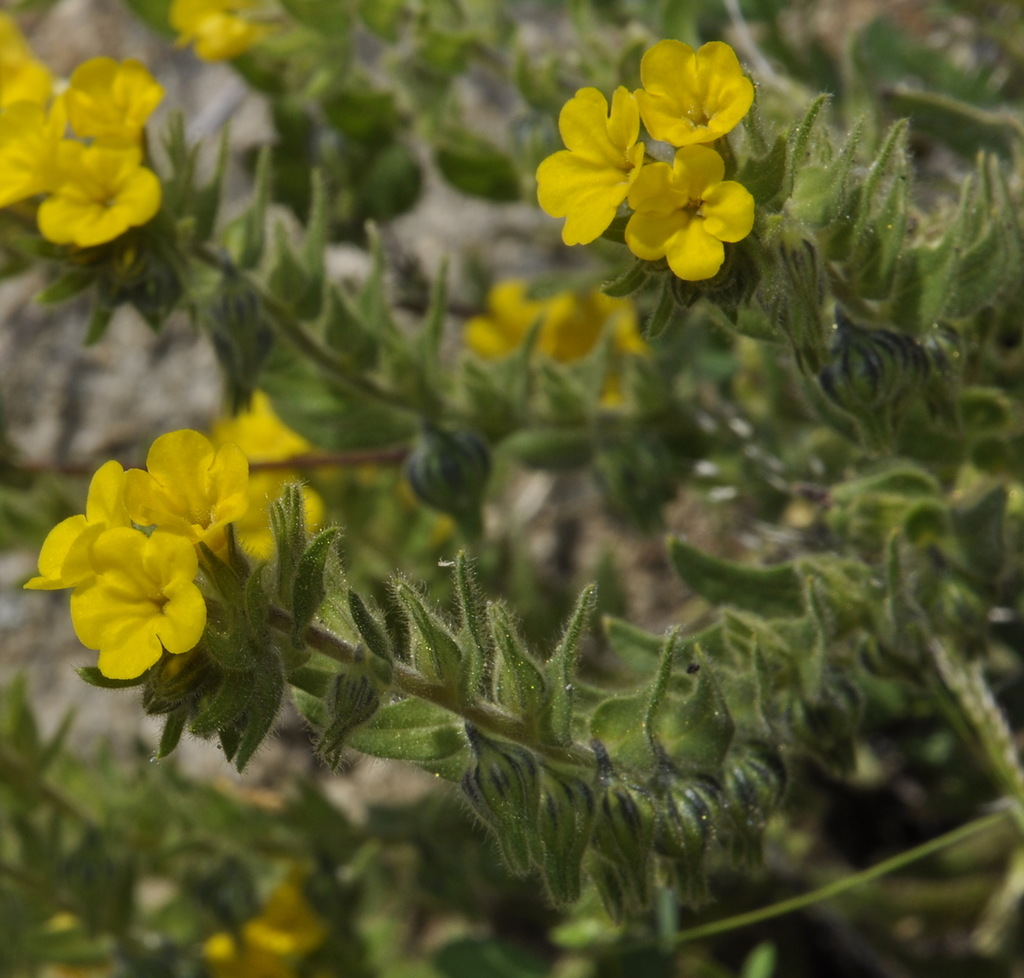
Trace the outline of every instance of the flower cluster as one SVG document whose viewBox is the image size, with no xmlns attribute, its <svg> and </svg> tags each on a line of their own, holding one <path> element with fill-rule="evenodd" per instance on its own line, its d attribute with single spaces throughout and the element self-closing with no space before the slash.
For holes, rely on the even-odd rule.
<svg viewBox="0 0 1024 978">
<path fill-rule="evenodd" d="M 193 44 L 196 55 L 203 60 L 214 61 L 233 59 L 241 55 L 270 31 L 270 26 L 256 22 L 245 15 L 259 6 L 254 0 L 173 0 L 169 12 L 170 25 L 179 33 L 178 44 L 182 46 Z"/>
<path fill-rule="evenodd" d="M 631 212 L 625 231 L 625 243 L 638 258 L 653 261 L 664 258 L 677 277 L 691 281 L 707 280 L 716 274 L 724 262 L 724 243 L 739 242 L 753 230 L 754 199 L 741 184 L 725 178 L 725 161 L 710 145 L 733 129 L 753 105 L 754 86 L 744 74 L 734 51 L 724 42 L 709 42 L 696 51 L 680 41 L 663 40 L 647 51 L 640 62 L 643 88 L 633 93 L 620 86 L 613 94 L 610 110 L 605 96 L 595 88 L 582 88 L 561 110 L 558 127 L 566 148 L 542 161 L 537 172 L 539 204 L 550 216 L 566 218 L 562 236 L 566 244 L 585 244 L 598 238 L 608 227 L 625 201 Z M 676 147 L 672 163 L 648 159 L 648 148 L 640 138 L 640 120 L 652 139 Z"/>
<path fill-rule="evenodd" d="M 242 926 L 237 935 L 226 931 L 215 933 L 204 943 L 203 956 L 213 978 L 296 978 L 295 965 L 323 944 L 328 935 L 324 922 L 310 904 L 303 891 L 303 878 L 301 872 L 293 871 L 272 892 L 261 912 Z"/>
<path fill-rule="evenodd" d="M 487 313 L 470 318 L 464 328 L 464 342 L 474 353 L 487 359 L 504 357 L 519 348 L 533 327 L 537 325 L 535 350 L 561 363 L 570 363 L 588 355 L 604 336 L 611 336 L 612 352 L 615 357 L 646 354 L 648 349 L 639 332 L 635 306 L 630 300 L 613 298 L 598 292 L 581 293 L 566 291 L 541 299 L 529 299 L 527 283 L 521 280 L 506 280 L 493 287 L 487 296 Z M 607 406 L 621 401 L 617 374 L 614 370 L 606 377 L 603 400 Z"/>
<path fill-rule="evenodd" d="M 95 473 L 89 489 L 85 513 L 60 522 L 44 540 L 39 559 L 39 575 L 26 583 L 26 588 L 47 590 L 72 588 L 71 615 L 76 633 L 85 646 L 99 651 L 99 671 L 111 679 L 135 679 L 159 660 L 164 651 L 175 655 L 189 651 L 199 642 L 206 624 L 206 603 L 195 581 L 199 568 L 199 544 L 219 555 L 227 554 L 227 525 L 243 516 L 247 508 L 248 462 L 239 447 L 227 444 L 217 449 L 200 433 L 184 429 L 161 436 L 151 445 L 146 470 L 124 468 L 116 461 L 108 461 Z"/>
<path fill-rule="evenodd" d="M 235 444 L 243 451 L 250 463 L 281 462 L 310 453 L 313 447 L 308 441 L 286 426 L 274 412 L 269 399 L 263 392 L 256 391 L 249 410 L 231 418 L 221 420 L 212 428 L 211 437 L 215 445 Z M 269 521 L 269 503 L 279 496 L 285 484 L 299 480 L 294 469 L 274 468 L 250 473 L 247 491 L 249 505 L 247 511 L 238 521 L 235 528 L 238 540 L 247 552 L 260 559 L 268 558 L 273 554 L 274 540 Z M 302 488 L 307 528 L 316 529 L 322 521 L 324 510 L 323 500 L 315 490 L 304 484 Z"/>
<path fill-rule="evenodd" d="M 160 180 L 143 162 L 142 134 L 145 123 L 163 97 L 163 90 L 142 63 L 129 59 L 119 63 L 108 57 L 93 58 L 76 68 L 62 94 L 54 95 L 54 82 L 47 69 L 34 59 L 12 20 L 0 14 L 0 208 L 33 198 L 42 198 L 36 215 L 41 234 L 53 243 L 89 247 L 109 242 L 130 228 L 150 222 L 160 208 L 162 194 Z M 69 127 L 77 138 L 68 138 Z"/>
</svg>

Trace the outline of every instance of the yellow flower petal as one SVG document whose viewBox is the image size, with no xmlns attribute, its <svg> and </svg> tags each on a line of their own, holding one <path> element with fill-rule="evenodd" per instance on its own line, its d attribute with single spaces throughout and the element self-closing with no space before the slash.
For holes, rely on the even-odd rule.
<svg viewBox="0 0 1024 978">
<path fill-rule="evenodd" d="M 225 526 L 243 517 L 248 507 L 248 463 L 243 452 L 236 445 L 228 444 L 216 449 L 205 436 L 191 429 L 164 434 L 154 441 L 147 458 L 147 471 L 130 469 L 126 474 L 125 498 L 128 511 L 134 521 L 143 526 L 155 525 L 159 528 L 185 537 L 194 543 L 202 542 L 221 555 L 226 545 Z"/>
<path fill-rule="evenodd" d="M 193 581 L 199 565 L 193 546 L 179 537 L 156 530 L 149 537 L 134 528 L 116 527 L 100 533 L 90 548 L 89 558 L 95 575 L 76 587 L 71 599 L 72 622 L 81 643 L 100 652 L 99 668 L 108 678 L 131 679 L 140 675 L 160 658 L 163 652 L 183 653 L 197 645 L 206 624 L 206 604 Z"/>
<path fill-rule="evenodd" d="M 665 253 L 670 269 L 680 278 L 689 281 L 699 281 L 713 277 L 719 270 L 724 260 L 724 247 L 720 240 L 706 230 L 705 222 L 700 220 L 692 220 L 682 225 L 667 241 Z"/>
<path fill-rule="evenodd" d="M 643 158 L 644 146 L 637 142 L 639 131 L 639 113 L 634 99 L 626 89 L 620 87 L 614 95 L 610 115 L 607 100 L 594 88 L 581 89 L 563 108 L 559 118 L 559 128 L 567 149 L 556 153 L 542 161 L 537 171 L 539 205 L 552 217 L 567 217 L 562 237 L 566 244 L 584 244 L 596 239 L 610 224 L 619 205 L 625 199 Z"/>
<path fill-rule="evenodd" d="M 40 206 L 37 216 L 40 230 L 44 237 L 56 243 L 88 247 L 108 242 L 124 233 L 128 228 L 145 224 L 155 216 L 161 204 L 161 185 L 155 174 L 140 164 L 141 154 L 137 147 L 93 145 L 89 146 L 65 139 L 58 147 L 58 157 L 62 178 L 55 190 Z"/>
<path fill-rule="evenodd" d="M 93 574 L 89 554 L 92 543 L 101 532 L 116 526 L 125 527 L 131 523 L 124 505 L 124 473 L 120 464 L 114 460 L 106 462 L 94 475 L 89 488 L 85 514 L 74 516 L 64 520 L 51 530 L 43 544 L 39 559 L 40 576 L 30 580 L 24 587 L 32 589 L 56 589 L 75 586 Z"/>
<path fill-rule="evenodd" d="M 655 45 L 645 53 L 641 61 L 641 78 L 644 87 L 636 93 L 641 116 L 648 131 L 656 139 L 667 141 L 677 147 L 712 142 L 735 127 L 750 108 L 754 95 L 753 84 L 745 76 L 733 49 L 722 42 L 709 42 L 695 52 L 690 46 L 676 40 L 664 40 Z"/>
<path fill-rule="evenodd" d="M 83 63 L 72 73 L 65 96 L 70 124 L 78 136 L 113 143 L 136 143 L 147 120 L 163 98 L 163 90 L 143 64 L 131 58 L 119 63 L 110 57 L 97 57 Z"/>
<path fill-rule="evenodd" d="M 723 181 L 710 189 L 704 196 L 704 221 L 706 230 L 722 241 L 737 242 L 747 236 L 753 228 L 755 203 L 752 194 L 736 181 Z"/>
<path fill-rule="evenodd" d="M 721 180 L 725 164 L 716 152 L 704 146 L 688 146 L 678 150 L 672 167 L 662 163 L 646 165 L 631 189 L 629 202 L 634 211 L 624 232 L 627 245 L 638 258 L 654 261 L 665 256 L 672 271 L 680 278 L 691 281 L 705 280 L 716 274 L 724 261 L 723 241 L 736 242 L 748 235 L 753 227 L 754 203 L 752 196 L 738 182 Z"/>
</svg>

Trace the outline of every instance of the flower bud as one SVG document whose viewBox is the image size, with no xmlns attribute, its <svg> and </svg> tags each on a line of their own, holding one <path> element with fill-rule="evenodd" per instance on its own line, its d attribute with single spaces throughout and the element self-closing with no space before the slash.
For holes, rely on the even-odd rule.
<svg viewBox="0 0 1024 978">
<path fill-rule="evenodd" d="M 462 778 L 463 792 L 478 815 L 494 830 L 509 869 L 516 875 L 526 875 L 539 851 L 536 829 L 540 791 L 540 767 L 532 753 L 519 745 L 498 742 L 484 737 L 467 723 L 466 731 L 477 762 Z"/>
<path fill-rule="evenodd" d="M 700 778 L 677 779 L 670 774 L 668 779 L 662 778 L 662 794 L 658 801 L 657 822 L 654 843 L 656 851 L 668 859 L 681 897 L 691 905 L 703 902 L 707 895 L 704 861 L 708 844 L 713 834 L 715 817 L 718 811 L 720 790 L 713 782 Z"/>
<path fill-rule="evenodd" d="M 596 811 L 596 800 L 592 789 L 584 780 L 545 769 L 542 774 L 538 818 L 538 833 L 540 837 L 541 849 L 539 860 L 552 901 L 561 906 L 569 905 L 579 898 L 581 887 L 581 864 L 590 840 L 593 822 Z"/>
<path fill-rule="evenodd" d="M 481 528 L 480 509 L 490 470 L 490 456 L 487 444 L 477 433 L 468 430 L 444 431 L 428 424 L 424 428 L 420 441 L 405 462 L 405 474 L 416 495 L 425 503 L 454 517 L 468 535 L 479 535 Z"/>
<path fill-rule="evenodd" d="M 335 676 L 323 700 L 327 718 L 327 723 L 318 739 L 316 747 L 317 753 L 333 767 L 337 765 L 349 733 L 369 721 L 377 711 L 381 703 L 380 694 L 372 678 L 367 672 L 357 668 Z"/>
<path fill-rule="evenodd" d="M 204 320 L 209 328 L 215 351 L 228 380 L 235 410 L 247 404 L 258 384 L 259 372 L 271 349 L 274 333 L 267 320 L 261 297 L 247 279 L 229 265 L 224 272 L 220 287 L 205 312 Z"/>
<path fill-rule="evenodd" d="M 595 851 L 613 866 L 627 908 L 639 909 L 648 905 L 650 897 L 649 865 L 655 826 L 653 807 L 649 795 L 641 788 L 618 782 L 607 786 L 599 800 L 595 816 L 592 845 Z M 610 889 L 607 896 L 615 897 Z"/>
</svg>

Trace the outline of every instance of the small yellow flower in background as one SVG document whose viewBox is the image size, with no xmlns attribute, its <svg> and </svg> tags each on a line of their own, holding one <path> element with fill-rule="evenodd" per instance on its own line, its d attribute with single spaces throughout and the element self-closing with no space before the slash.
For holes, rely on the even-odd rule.
<svg viewBox="0 0 1024 978">
<path fill-rule="evenodd" d="M 613 331 L 613 348 L 619 354 L 643 354 L 648 350 L 638 330 L 635 308 L 628 299 L 616 299 L 597 292 L 584 294 L 562 292 L 541 301 L 527 298 L 527 283 L 520 280 L 507 280 L 493 287 L 488 294 L 486 314 L 471 318 L 466 324 L 464 338 L 466 345 L 480 356 L 491 360 L 505 356 L 519 348 L 535 322 L 540 321 L 536 345 L 538 351 L 560 362 L 566 363 L 586 356 L 609 329 Z"/>
<path fill-rule="evenodd" d="M 302 889 L 303 873 L 294 870 L 272 893 L 261 913 L 243 925 L 240 938 L 223 931 L 213 935 L 204 943 L 203 956 L 214 978 L 294 978 L 296 972 L 291 963 L 317 949 L 326 940 L 327 930 L 323 921 L 308 902 Z"/>
<path fill-rule="evenodd" d="M 244 16 L 245 12 L 259 6 L 252 0 L 172 0 L 169 17 L 171 25 L 179 33 L 178 46 L 194 45 L 196 55 L 203 60 L 212 61 L 232 59 L 242 54 L 271 31 L 269 25 L 255 23 Z"/>
<path fill-rule="evenodd" d="M 0 108 L 22 101 L 43 105 L 49 101 L 53 87 L 53 78 L 48 68 L 34 57 L 30 47 L 13 19 L 7 13 L 0 13 Z"/>
<path fill-rule="evenodd" d="M 59 183 L 38 209 L 39 230 L 46 239 L 55 243 L 89 247 L 109 242 L 132 227 L 143 225 L 153 218 L 159 210 L 162 194 L 161 184 L 155 173 L 141 165 L 141 150 L 136 146 L 90 146 L 64 139 L 58 147 Z"/>
<path fill-rule="evenodd" d="M 133 144 L 139 141 L 144 125 L 163 98 L 164 90 L 141 62 L 130 58 L 120 63 L 109 57 L 97 57 L 82 63 L 72 73 L 64 98 L 66 102 L 69 121 L 77 137 L 90 138 L 105 144 Z"/>
<path fill-rule="evenodd" d="M 226 525 L 243 517 L 249 505 L 247 496 L 248 466 L 244 453 L 235 445 L 228 444 L 216 449 L 205 436 L 193 430 L 181 430 L 162 435 L 153 442 L 147 457 L 147 470 L 131 469 L 125 474 L 125 502 L 130 518 L 140 526 L 155 526 L 163 531 L 183 537 L 193 544 L 204 543 L 216 554 L 223 555 L 227 547 Z"/>
<path fill-rule="evenodd" d="M 62 179 L 58 152 L 66 129 L 66 116 L 62 103 L 59 99 L 47 110 L 43 106 L 29 102 L 17 102 L 0 110 L 0 207 L 5 207 L 22 200 L 50 191 Z"/>
<path fill-rule="evenodd" d="M 732 130 L 746 114 L 753 102 L 754 90 L 752 82 L 744 76 L 736 54 L 730 46 L 720 41 L 708 42 L 695 52 L 689 45 L 675 40 L 663 40 L 648 50 L 641 60 L 642 89 L 635 93 L 644 124 L 652 137 L 679 147 L 712 142 Z"/>
<path fill-rule="evenodd" d="M 129 527 L 131 523 L 124 502 L 125 473 L 122 467 L 117 461 L 108 461 L 93 475 L 87 496 L 86 513 L 65 519 L 51 530 L 43 543 L 38 562 L 40 574 L 26 583 L 25 588 L 50 590 L 74 587 L 95 574 L 88 558 L 91 544 L 105 530 L 115 527 Z"/>
<path fill-rule="evenodd" d="M 637 175 L 645 153 L 645 145 L 637 142 L 639 133 L 639 113 L 636 100 L 628 90 L 620 86 L 613 95 L 610 112 L 604 95 L 594 88 L 582 88 L 563 108 L 559 117 L 559 130 L 566 148 L 541 161 L 537 171 L 539 205 L 552 217 L 566 217 L 562 238 L 567 245 L 590 243 L 607 229 Z"/>
<path fill-rule="evenodd" d="M 214 444 L 221 445 L 232 443 L 240 448 L 251 463 L 283 461 L 306 454 L 313 450 L 311 443 L 285 425 L 274 412 L 269 398 L 262 391 L 256 391 L 249 410 L 234 417 L 221 420 L 214 425 L 211 435 Z M 249 509 L 236 523 L 237 538 L 247 552 L 260 559 L 270 558 L 274 550 L 274 540 L 269 521 L 269 505 L 280 495 L 284 485 L 300 480 L 297 472 L 287 469 L 251 472 L 248 484 Z M 317 529 L 324 517 L 324 503 L 319 493 L 304 484 L 302 491 L 305 504 L 307 529 Z"/>
<path fill-rule="evenodd" d="M 656 163 L 645 166 L 630 191 L 629 202 L 634 211 L 625 230 L 625 242 L 636 257 L 651 261 L 666 258 L 671 269 L 681 279 L 692 281 L 708 279 L 716 274 L 724 261 L 724 242 L 736 242 L 749 235 L 754 223 L 754 199 L 740 183 L 724 180 L 724 162 L 719 154 L 704 146 L 687 146 L 677 151 L 673 165 Z"/>
<path fill-rule="evenodd" d="M 99 651 L 99 670 L 112 679 L 135 679 L 159 660 L 164 650 L 175 655 L 189 651 L 199 642 L 206 624 L 206 604 L 194 580 L 198 570 L 198 559 L 194 547 L 182 537 L 156 529 L 149 537 L 131 527 L 117 527 L 103 531 L 92 543 L 88 555 L 95 574 L 76 587 L 71 598 L 71 617 L 77 636 L 85 646 Z"/>
</svg>

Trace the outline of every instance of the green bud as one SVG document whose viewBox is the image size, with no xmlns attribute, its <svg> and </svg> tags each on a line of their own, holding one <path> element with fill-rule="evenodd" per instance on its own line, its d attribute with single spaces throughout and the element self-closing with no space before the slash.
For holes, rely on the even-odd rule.
<svg viewBox="0 0 1024 978">
<path fill-rule="evenodd" d="M 702 903 L 708 897 L 704 861 L 709 843 L 714 833 L 715 822 L 720 813 L 721 791 L 715 783 L 703 777 L 682 778 L 664 767 L 658 777 L 659 792 L 656 829 L 654 843 L 656 851 L 668 860 L 681 898 L 691 905 Z"/>
<path fill-rule="evenodd" d="M 627 906 L 634 909 L 642 909 L 650 903 L 650 858 L 654 839 L 655 821 L 651 798 L 645 790 L 619 781 L 607 783 L 597 803 L 592 840 L 594 851 L 615 868 Z"/>
<path fill-rule="evenodd" d="M 498 742 L 484 737 L 472 725 L 466 724 L 466 733 L 476 759 L 474 766 L 462 777 L 463 792 L 476 812 L 494 831 L 509 869 L 516 875 L 527 875 L 538 853 L 539 843 L 536 835 L 540 789 L 540 766 L 532 753 L 519 745 Z"/>
<path fill-rule="evenodd" d="M 251 697 L 254 683 L 253 674 L 245 672 L 225 672 L 221 673 L 219 682 L 215 685 L 209 695 L 205 695 L 199 702 L 195 717 L 189 725 L 190 732 L 199 737 L 207 737 L 222 728 L 236 723 L 243 715 Z"/>
<path fill-rule="evenodd" d="M 336 767 L 350 732 L 371 720 L 381 705 L 380 693 L 371 675 L 360 667 L 335 675 L 323 700 L 327 718 L 327 722 L 317 742 L 316 751 L 331 767 Z"/>
<path fill-rule="evenodd" d="M 258 384 L 259 374 L 272 346 L 274 333 L 268 320 L 262 298 L 246 277 L 229 264 L 225 263 L 222 280 L 211 301 L 204 311 L 203 319 L 210 331 L 215 351 L 228 381 L 232 397 L 233 408 L 237 410 L 247 404 Z"/>
<path fill-rule="evenodd" d="M 538 812 L 538 832 L 541 844 L 539 861 L 551 899 L 557 906 L 566 906 L 578 900 L 581 890 L 581 864 L 590 840 L 596 808 L 594 792 L 588 783 L 581 778 L 556 772 L 546 768 L 542 773 L 540 798 Z"/>
<path fill-rule="evenodd" d="M 723 810 L 729 818 L 733 851 L 737 857 L 750 863 L 759 863 L 762 857 L 762 836 L 767 819 L 781 798 L 787 779 L 785 767 L 779 755 L 766 744 L 751 744 L 732 753 L 724 771 L 723 788 L 728 801 Z"/>
<path fill-rule="evenodd" d="M 662 507 L 675 496 L 681 472 L 677 461 L 661 439 L 655 435 L 636 430 L 602 447 L 597 457 L 595 468 L 597 479 L 612 508 L 631 519 L 640 529 L 655 529 L 662 525 Z"/>
<path fill-rule="evenodd" d="M 836 314 L 836 335 L 830 351 L 830 363 L 819 373 L 819 382 L 826 395 L 836 404 L 867 423 L 869 413 L 893 407 L 903 401 L 910 392 L 921 387 L 930 372 L 930 361 L 926 350 L 913 336 L 885 329 L 868 329 L 857 326 L 837 307 Z"/>
<path fill-rule="evenodd" d="M 416 496 L 429 505 L 454 517 L 468 536 L 478 536 L 482 530 L 480 510 L 490 470 L 490 456 L 487 444 L 476 432 L 465 430 L 447 432 L 427 423 L 418 443 L 405 461 L 405 474 Z"/>
<path fill-rule="evenodd" d="M 152 328 L 159 328 L 182 296 L 183 288 L 176 264 L 164 255 L 158 240 L 141 230 L 132 230 L 111 242 L 108 259 L 104 264 L 99 279 L 100 304 L 112 308 L 122 303 L 131 303 Z"/>
<path fill-rule="evenodd" d="M 73 895 L 75 908 L 90 934 L 101 932 L 123 933 L 130 920 L 133 899 L 134 867 L 124 858 L 116 858 L 97 827 L 87 825 L 79 843 L 60 868 L 57 883 L 61 890 Z"/>
</svg>

